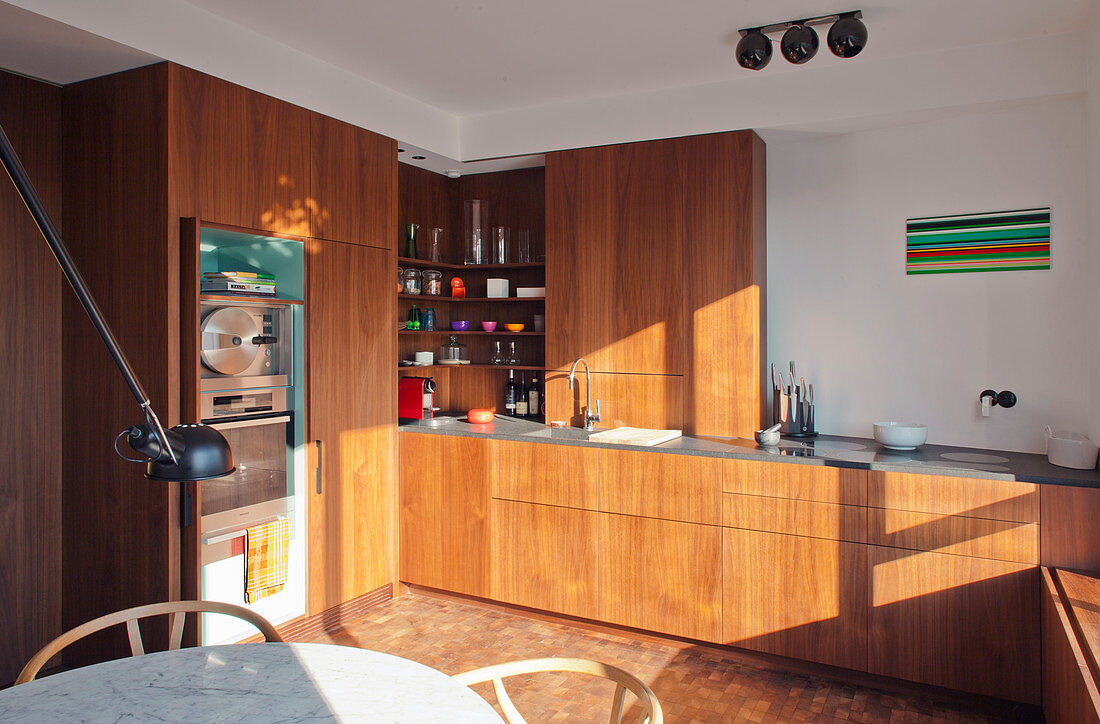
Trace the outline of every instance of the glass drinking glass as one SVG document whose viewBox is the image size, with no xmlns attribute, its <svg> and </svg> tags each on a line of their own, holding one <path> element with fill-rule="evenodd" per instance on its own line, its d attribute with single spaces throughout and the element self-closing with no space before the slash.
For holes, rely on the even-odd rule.
<svg viewBox="0 0 1100 724">
<path fill-rule="evenodd" d="M 516 261 L 520 263 L 527 263 L 531 261 L 530 252 L 530 231 L 527 229 L 520 229 L 517 234 L 517 240 Z"/>
<path fill-rule="evenodd" d="M 485 244 L 487 233 L 486 217 L 487 205 L 485 201 L 473 199 L 465 201 L 464 214 L 465 254 L 464 263 L 468 265 L 482 264 L 487 263 Z"/>
<path fill-rule="evenodd" d="M 428 251 L 428 260 L 432 262 L 441 262 L 441 248 L 443 229 L 436 227 L 429 230 Z"/>
<path fill-rule="evenodd" d="M 509 263 L 508 255 L 509 237 L 510 233 L 508 227 L 499 226 L 493 228 L 493 247 L 495 255 L 494 261 L 498 264 L 504 264 Z"/>
</svg>

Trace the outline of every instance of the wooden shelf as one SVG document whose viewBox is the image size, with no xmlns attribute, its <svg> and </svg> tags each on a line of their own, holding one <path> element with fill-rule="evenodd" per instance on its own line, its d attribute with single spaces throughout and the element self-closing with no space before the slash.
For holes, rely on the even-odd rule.
<svg viewBox="0 0 1100 724">
<path fill-rule="evenodd" d="M 508 370 L 531 371 L 544 371 L 548 368 L 541 366 L 517 365 L 496 365 L 480 363 L 473 363 L 460 365 L 448 364 L 418 365 L 403 366 L 398 365 L 398 371 L 437 368 L 445 368 L 452 369 L 459 368 L 498 369 L 503 371 Z"/>
<path fill-rule="evenodd" d="M 456 264 L 441 262 L 432 262 L 421 259 L 413 259 L 405 257 L 397 257 L 398 266 L 433 268 L 452 270 L 484 271 L 531 268 L 545 268 L 545 262 L 534 262 L 499 264 L 484 264 L 476 265 Z"/>
<path fill-rule="evenodd" d="M 526 331 L 514 332 L 505 330 L 495 331 L 489 331 L 471 330 L 465 331 L 443 330 L 434 330 L 430 331 L 422 330 L 405 330 L 398 330 L 398 335 L 466 335 L 489 336 L 545 336 L 545 332 Z"/>
<path fill-rule="evenodd" d="M 415 295 L 400 293 L 398 295 L 399 299 L 408 300 L 428 299 L 434 302 L 452 302 L 456 303 L 471 302 L 502 302 L 506 303 L 513 302 L 541 302 L 545 301 L 545 297 L 508 297 L 498 298 L 470 297 L 458 298 L 441 296 L 423 295 Z"/>
<path fill-rule="evenodd" d="M 271 304 L 280 304 L 303 305 L 305 301 L 296 299 L 284 298 L 276 296 L 252 296 L 246 295 L 224 294 L 204 293 L 200 294 L 200 301 L 224 301 L 254 303 Z"/>
</svg>

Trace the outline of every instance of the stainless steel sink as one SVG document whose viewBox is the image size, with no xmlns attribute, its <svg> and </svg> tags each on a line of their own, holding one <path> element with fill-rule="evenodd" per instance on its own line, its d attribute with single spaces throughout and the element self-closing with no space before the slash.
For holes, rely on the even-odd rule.
<svg viewBox="0 0 1100 724">
<path fill-rule="evenodd" d="M 582 429 L 573 427 L 568 427 L 564 428 L 547 428 L 523 434 L 526 437 L 530 437 L 573 440 L 578 441 L 588 441 L 589 437 L 591 433 Z"/>
</svg>

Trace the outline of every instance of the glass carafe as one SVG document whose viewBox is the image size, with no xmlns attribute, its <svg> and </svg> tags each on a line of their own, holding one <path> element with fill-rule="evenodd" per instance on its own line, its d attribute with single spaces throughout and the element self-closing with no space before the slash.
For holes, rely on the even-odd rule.
<svg viewBox="0 0 1100 724">
<path fill-rule="evenodd" d="M 513 341 L 509 343 L 509 351 L 504 364 L 511 366 L 518 366 L 520 363 L 519 359 L 516 353 L 516 343 Z"/>
<path fill-rule="evenodd" d="M 498 340 L 495 343 L 495 348 L 489 360 L 489 364 L 496 365 L 501 365 L 505 363 L 506 358 L 502 350 L 502 342 Z"/>
</svg>

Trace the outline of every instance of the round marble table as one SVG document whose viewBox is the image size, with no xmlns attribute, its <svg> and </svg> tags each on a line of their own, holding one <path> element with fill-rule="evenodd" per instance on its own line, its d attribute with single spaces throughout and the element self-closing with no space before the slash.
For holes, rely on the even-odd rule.
<svg viewBox="0 0 1100 724">
<path fill-rule="evenodd" d="M 284 722 L 432 722 L 500 724 L 501 719 L 483 698 L 439 671 L 406 659 L 372 651 L 334 645 L 261 643 L 191 648 L 115 660 L 60 673 L 0 691 L 0 721 L 41 722 L 230 722 L 234 724 Z"/>
</svg>

